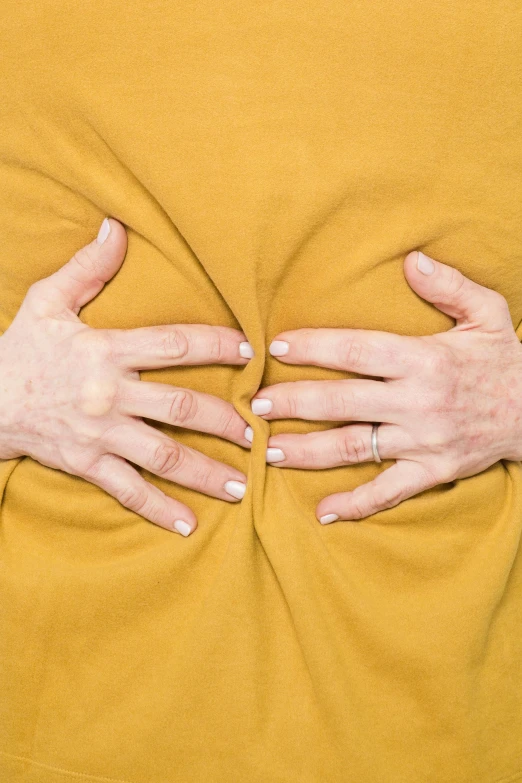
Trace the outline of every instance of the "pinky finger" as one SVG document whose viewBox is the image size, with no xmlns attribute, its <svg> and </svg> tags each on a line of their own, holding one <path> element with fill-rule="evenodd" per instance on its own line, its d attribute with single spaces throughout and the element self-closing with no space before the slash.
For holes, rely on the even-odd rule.
<svg viewBox="0 0 522 783">
<path fill-rule="evenodd" d="M 82 477 L 91 483 L 97 485 L 119 501 L 123 506 L 135 512 L 151 522 L 165 529 L 177 532 L 184 536 L 190 535 L 197 527 L 197 521 L 195 515 L 188 507 L 163 493 L 159 488 L 148 482 L 124 459 L 112 454 L 104 454 Z"/>
<path fill-rule="evenodd" d="M 357 487 L 351 492 L 333 494 L 322 499 L 316 509 L 317 518 L 323 525 L 338 520 L 359 520 L 383 510 L 397 506 L 400 502 L 434 486 L 437 482 L 433 478 L 420 463 L 407 460 L 397 460 L 391 467 L 383 471 L 373 480 Z"/>
</svg>

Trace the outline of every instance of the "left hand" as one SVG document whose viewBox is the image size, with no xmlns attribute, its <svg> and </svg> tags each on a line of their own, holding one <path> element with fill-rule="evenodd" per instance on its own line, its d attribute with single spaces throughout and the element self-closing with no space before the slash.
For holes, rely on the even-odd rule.
<svg viewBox="0 0 522 783">
<path fill-rule="evenodd" d="M 396 460 L 393 465 L 352 491 L 329 495 L 320 501 L 315 512 L 323 524 L 337 520 L 357 520 L 397 505 L 402 501 L 436 485 L 477 474 L 501 459 L 522 460 L 522 346 L 514 329 L 507 301 L 501 294 L 468 279 L 458 269 L 421 255 L 421 269 L 417 268 L 417 250 L 407 254 L 404 263 L 405 278 L 415 292 L 456 320 L 456 325 L 446 332 L 425 336 L 402 336 L 389 332 L 358 329 L 305 328 L 279 333 L 270 347 L 271 354 L 290 364 L 313 365 L 382 378 L 287 382 L 260 389 L 253 399 L 252 410 L 267 420 L 289 418 L 359 423 L 306 434 L 278 434 L 268 440 L 267 461 L 280 467 L 318 469 L 374 460 L 371 445 L 372 422 L 382 422 L 377 430 L 378 451 L 382 460 Z M 263 414 L 257 401 L 263 399 L 273 403 L 270 411 Z"/>
</svg>

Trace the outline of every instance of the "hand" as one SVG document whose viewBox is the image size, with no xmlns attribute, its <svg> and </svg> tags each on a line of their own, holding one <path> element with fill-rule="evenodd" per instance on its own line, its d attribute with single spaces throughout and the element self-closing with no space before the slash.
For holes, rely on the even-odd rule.
<svg viewBox="0 0 522 783">
<path fill-rule="evenodd" d="M 203 325 L 167 325 L 124 330 L 90 328 L 77 317 L 81 307 L 94 298 L 117 272 L 126 253 L 127 236 L 123 225 L 113 219 L 104 221 L 97 239 L 77 252 L 72 259 L 53 274 L 32 284 L 8 330 L 0 338 L 0 460 L 27 455 L 47 466 L 79 476 L 107 491 L 126 507 L 162 527 L 188 536 L 198 525 L 194 514 L 187 506 L 171 498 L 142 477 L 126 459 L 155 474 L 214 497 L 230 501 L 241 499 L 247 487 L 245 474 L 181 444 L 142 421 L 142 417 L 213 434 L 247 448 L 252 444 L 244 435 L 251 429 L 230 403 L 210 395 L 158 383 L 141 382 L 138 370 L 185 365 L 221 364 L 244 365 L 253 354 L 243 334 L 232 328 Z"/>
<path fill-rule="evenodd" d="M 514 330 L 506 299 L 496 291 L 476 284 L 455 268 L 420 255 L 421 265 L 417 268 L 417 251 L 407 254 L 404 267 L 407 280 L 414 291 L 456 320 L 456 325 L 446 332 L 427 336 L 402 336 L 387 332 L 352 329 L 298 329 L 279 334 L 269 348 L 282 362 L 326 367 L 381 378 L 281 383 L 259 390 L 253 399 L 252 410 L 267 419 L 293 418 L 313 420 L 361 422 L 309 434 L 279 434 L 268 439 L 267 461 L 280 467 L 318 469 L 374 460 L 371 445 L 372 422 L 383 422 L 376 431 L 380 459 L 397 461 L 374 478 L 350 492 L 336 493 L 322 499 L 316 509 L 317 516 L 323 524 L 339 519 L 355 521 L 391 507 L 433 486 L 480 473 L 500 459 L 522 460 L 522 346 Z"/>
</svg>

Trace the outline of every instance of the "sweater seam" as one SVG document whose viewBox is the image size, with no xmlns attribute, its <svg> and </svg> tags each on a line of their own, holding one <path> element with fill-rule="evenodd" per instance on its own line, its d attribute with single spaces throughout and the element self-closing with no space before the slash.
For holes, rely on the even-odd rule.
<svg viewBox="0 0 522 783">
<path fill-rule="evenodd" d="M 39 762 L 31 758 L 19 755 L 13 754 L 0 750 L 0 755 L 10 759 L 22 762 L 56 773 L 68 775 L 77 779 L 82 779 L 99 783 L 136 783 L 136 781 L 131 781 L 127 779 L 93 775 L 88 773 L 80 772 L 47 764 L 43 762 Z M 516 783 L 522 780 L 522 769 L 510 776 L 492 781 L 490 783 Z"/>
<path fill-rule="evenodd" d="M 99 776 L 50 765 L 43 762 L 39 762 L 31 758 L 19 755 L 13 754 L 0 750 L 0 755 L 10 759 L 30 764 L 32 765 L 54 773 L 64 774 L 79 779 L 83 779 L 89 781 L 94 781 L 97 783 L 136 783 L 136 781 L 131 781 L 127 779 L 102 776 Z M 502 780 L 497 783 L 504 783 Z"/>
</svg>

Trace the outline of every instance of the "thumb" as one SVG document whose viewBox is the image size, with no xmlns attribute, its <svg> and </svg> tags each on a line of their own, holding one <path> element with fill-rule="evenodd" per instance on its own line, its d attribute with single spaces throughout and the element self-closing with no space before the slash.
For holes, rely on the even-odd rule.
<svg viewBox="0 0 522 783">
<path fill-rule="evenodd" d="M 423 298 L 432 303 L 440 310 L 457 321 L 456 328 L 463 329 L 479 329 L 495 331 L 502 330 L 509 326 L 512 327 L 512 322 L 507 301 L 500 293 L 477 283 L 466 277 L 456 268 L 435 260 L 416 250 L 406 255 L 404 262 L 404 270 L 407 281 L 412 289 Z"/>
<path fill-rule="evenodd" d="M 114 219 L 105 218 L 101 225 L 97 238 L 77 251 L 72 258 L 55 272 L 41 281 L 45 288 L 42 297 L 45 301 L 46 315 L 53 315 L 67 308 L 78 314 L 80 308 L 96 296 L 120 268 L 127 250 L 127 234 L 123 225 Z"/>
</svg>

